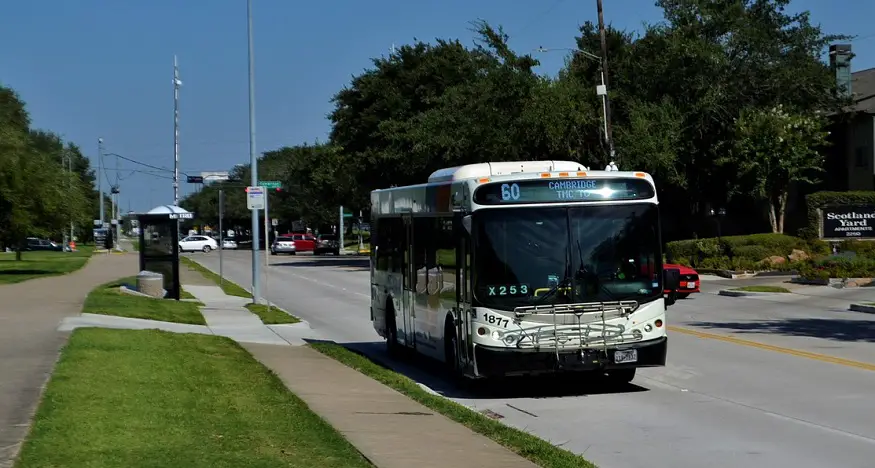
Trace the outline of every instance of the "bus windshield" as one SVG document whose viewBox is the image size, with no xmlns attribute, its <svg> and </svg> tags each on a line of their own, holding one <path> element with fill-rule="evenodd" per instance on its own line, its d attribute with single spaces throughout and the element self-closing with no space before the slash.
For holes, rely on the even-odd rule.
<svg viewBox="0 0 875 468">
<path fill-rule="evenodd" d="M 485 209 L 474 212 L 473 233 L 476 254 L 474 294 L 480 306 L 508 310 L 523 306 L 628 300 L 646 302 L 662 297 L 661 260 L 657 205 L 649 203 L 612 205 L 499 209 Z"/>
</svg>

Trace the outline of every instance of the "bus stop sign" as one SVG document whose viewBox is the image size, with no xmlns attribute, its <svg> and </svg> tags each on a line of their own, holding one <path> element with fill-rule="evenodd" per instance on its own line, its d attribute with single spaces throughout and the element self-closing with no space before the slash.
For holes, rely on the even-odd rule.
<svg viewBox="0 0 875 468">
<path fill-rule="evenodd" d="M 246 188 L 247 194 L 247 208 L 250 210 L 260 210 L 264 209 L 265 205 L 265 190 L 263 187 L 255 186 L 251 186 Z"/>
</svg>

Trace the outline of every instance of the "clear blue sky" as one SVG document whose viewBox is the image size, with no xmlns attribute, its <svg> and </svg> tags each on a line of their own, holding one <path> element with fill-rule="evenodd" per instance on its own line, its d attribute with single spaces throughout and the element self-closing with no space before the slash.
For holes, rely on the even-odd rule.
<svg viewBox="0 0 875 468">
<path fill-rule="evenodd" d="M 178 55 L 182 81 L 180 154 L 182 171 L 226 170 L 238 163 L 248 162 L 246 0 L 177 1 L 34 0 L 7 2 L 0 24 L 0 82 L 17 90 L 26 102 L 35 127 L 53 130 L 81 146 L 94 162 L 98 137 L 104 138 L 106 150 L 158 166 L 173 168 L 172 59 Z M 395 0 L 300 2 L 285 0 L 254 0 L 257 149 L 261 151 L 328 138 L 330 97 L 370 64 L 370 58 L 388 53 L 390 47 L 419 39 L 458 38 L 471 45 L 470 21 L 480 18 L 504 27 L 514 48 L 522 53 L 539 47 L 572 48 L 579 23 L 596 19 L 596 0 Z M 793 10 L 808 10 L 827 31 L 864 36 L 854 42 L 854 70 L 875 67 L 875 24 L 875 2 L 868 0 L 794 0 Z M 138 211 L 172 201 L 172 181 L 130 171 L 138 167 L 122 160 L 122 208 Z M 604 0 L 606 21 L 620 28 L 639 30 L 642 23 L 660 21 L 661 13 L 650 0 Z M 566 60 L 562 52 L 543 53 L 541 73 L 555 73 Z M 115 159 L 106 160 L 110 168 L 115 168 Z M 183 182 L 182 193 L 192 190 Z"/>
</svg>

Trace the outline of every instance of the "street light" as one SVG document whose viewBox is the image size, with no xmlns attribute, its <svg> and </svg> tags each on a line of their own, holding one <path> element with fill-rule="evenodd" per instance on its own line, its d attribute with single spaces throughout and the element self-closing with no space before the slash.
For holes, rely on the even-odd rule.
<svg viewBox="0 0 875 468">
<path fill-rule="evenodd" d="M 249 102 L 249 125 L 251 186 L 258 186 L 258 174 L 256 146 L 255 113 L 254 63 L 254 52 L 252 10 L 252 0 L 247 0 L 247 22 L 248 44 L 248 80 Z M 259 237 L 259 219 L 258 210 L 254 209 L 251 212 L 252 252 L 251 262 L 252 266 L 252 286 L 251 290 L 253 302 L 258 303 L 260 294 L 259 263 L 258 259 Z"/>
<path fill-rule="evenodd" d="M 558 50 L 568 51 L 598 63 L 601 84 L 596 87 L 597 95 L 601 97 L 603 114 L 603 129 L 606 141 L 609 147 L 611 161 L 610 165 L 614 164 L 613 160 L 614 156 L 614 147 L 611 134 L 609 131 L 609 119 L 607 109 L 607 87 L 605 81 L 605 76 L 603 64 L 603 60 L 596 55 L 584 50 L 568 48 L 546 48 L 540 45 L 535 51 L 543 53 Z"/>
<path fill-rule="evenodd" d="M 708 213 L 710 217 L 714 218 L 716 220 L 717 224 L 718 244 L 722 238 L 722 220 L 727 214 L 726 209 L 721 207 L 717 210 L 711 209 L 710 208 Z"/>
</svg>

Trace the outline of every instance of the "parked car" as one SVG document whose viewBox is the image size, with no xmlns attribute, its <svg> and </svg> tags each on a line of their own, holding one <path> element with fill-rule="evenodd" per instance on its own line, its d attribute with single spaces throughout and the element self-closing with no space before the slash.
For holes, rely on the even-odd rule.
<svg viewBox="0 0 875 468">
<path fill-rule="evenodd" d="M 664 264 L 663 268 L 674 268 L 680 270 L 680 285 L 677 296 L 682 299 L 689 297 L 690 294 L 700 292 L 700 280 L 697 271 L 689 267 L 676 264 Z M 670 293 L 666 289 L 665 293 Z"/>
<path fill-rule="evenodd" d="M 231 239 L 223 239 L 222 249 L 226 249 L 231 250 L 239 248 L 235 240 Z"/>
<path fill-rule="evenodd" d="M 324 253 L 332 253 L 335 255 L 339 255 L 340 251 L 340 247 L 338 237 L 333 234 L 320 234 L 317 238 L 316 244 L 313 252 L 315 256 Z"/>
<path fill-rule="evenodd" d="M 28 251 L 60 251 L 64 250 L 63 246 L 52 241 L 44 239 L 30 237 L 26 239 L 27 242 L 25 248 Z"/>
<path fill-rule="evenodd" d="M 195 235 L 191 236 L 188 236 L 179 241 L 179 248 L 180 252 L 195 251 L 202 251 L 206 253 L 218 248 L 218 242 L 211 237 L 203 235 Z"/>
<path fill-rule="evenodd" d="M 316 249 L 317 242 L 316 238 L 311 234 L 299 233 L 289 233 L 282 236 L 283 237 L 291 238 L 294 243 L 295 251 L 298 252 L 312 252 Z"/>
<path fill-rule="evenodd" d="M 293 255 L 297 254 L 296 242 L 292 236 L 278 236 L 274 241 L 271 247 L 271 253 L 275 255 L 282 253 Z"/>
</svg>

